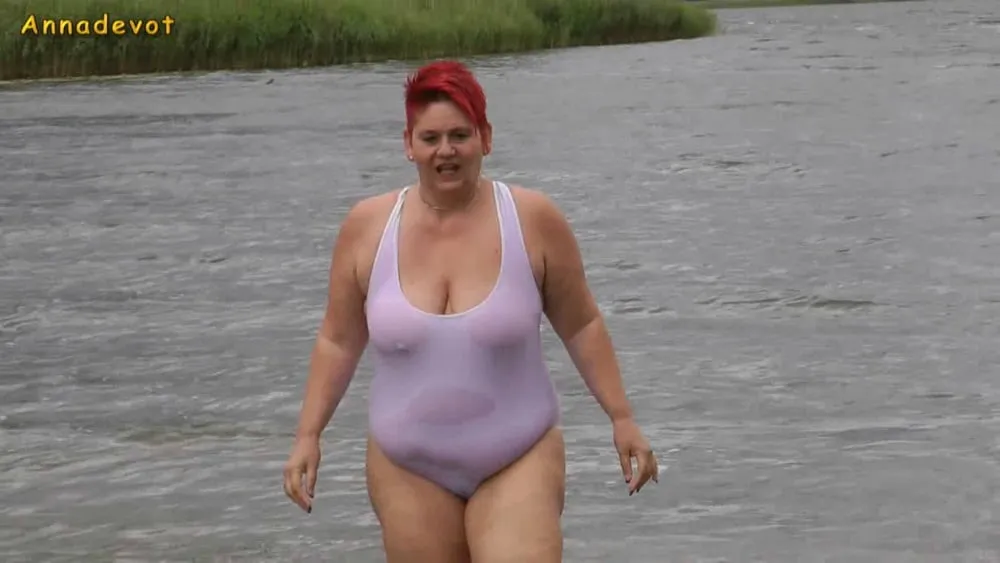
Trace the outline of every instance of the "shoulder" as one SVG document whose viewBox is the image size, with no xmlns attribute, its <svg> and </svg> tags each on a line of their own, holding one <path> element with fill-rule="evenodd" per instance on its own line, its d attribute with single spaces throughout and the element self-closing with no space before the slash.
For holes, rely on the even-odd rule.
<svg viewBox="0 0 1000 563">
<path fill-rule="evenodd" d="M 540 227 L 547 225 L 551 227 L 553 224 L 566 223 L 566 217 L 558 205 L 550 196 L 539 190 L 517 185 L 509 185 L 510 189 L 521 216 L 531 222 L 533 226 Z"/>
<path fill-rule="evenodd" d="M 389 216 L 401 190 L 397 189 L 391 191 L 367 197 L 355 203 L 348 211 L 341 222 L 339 238 L 348 241 L 362 241 L 374 232 L 381 232 L 388 220 Z"/>
<path fill-rule="evenodd" d="M 344 226 L 350 225 L 350 227 L 355 228 L 366 225 L 381 218 L 386 221 L 402 189 L 397 189 L 361 199 L 354 204 L 347 213 L 343 221 Z"/>
<path fill-rule="evenodd" d="M 540 257 L 537 278 L 541 280 L 539 287 L 542 292 L 546 313 L 561 336 L 572 332 L 566 324 L 575 324 L 573 316 L 592 307 L 587 296 L 585 269 L 579 245 L 575 235 L 566 217 L 552 198 L 540 191 L 512 185 L 511 191 L 517 205 L 530 255 Z"/>
<path fill-rule="evenodd" d="M 554 245 L 561 246 L 570 242 L 574 237 L 567 218 L 556 202 L 548 195 L 538 190 L 516 185 L 509 186 L 518 209 L 518 214 L 522 221 L 522 226 L 537 235 L 540 240 L 550 247 Z"/>
<path fill-rule="evenodd" d="M 539 190 L 514 184 L 507 184 L 520 211 L 531 214 L 559 212 L 557 205 L 554 200 L 544 193 Z"/>
<path fill-rule="evenodd" d="M 333 250 L 336 262 L 336 256 L 342 256 L 356 267 L 371 261 L 391 212 L 401 190 L 397 190 L 367 197 L 355 203 L 341 220 Z"/>
<path fill-rule="evenodd" d="M 400 193 L 401 189 L 391 191 L 368 197 L 356 202 L 348 211 L 341 222 L 334 249 L 333 264 L 342 264 L 346 271 L 351 271 L 363 294 L 367 292 L 368 282 L 383 232 Z"/>
</svg>

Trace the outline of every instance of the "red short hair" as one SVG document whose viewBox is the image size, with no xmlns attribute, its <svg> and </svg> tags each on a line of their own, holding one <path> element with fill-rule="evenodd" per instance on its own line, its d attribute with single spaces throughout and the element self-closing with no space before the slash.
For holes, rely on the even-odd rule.
<svg viewBox="0 0 1000 563">
<path fill-rule="evenodd" d="M 461 63 L 456 61 L 445 60 L 433 62 L 419 68 L 408 77 L 405 84 L 406 129 L 411 131 L 416 114 L 432 102 L 446 100 L 455 104 L 476 127 L 481 132 L 490 125 L 486 115 L 486 99 L 482 87 L 469 69 Z"/>
</svg>

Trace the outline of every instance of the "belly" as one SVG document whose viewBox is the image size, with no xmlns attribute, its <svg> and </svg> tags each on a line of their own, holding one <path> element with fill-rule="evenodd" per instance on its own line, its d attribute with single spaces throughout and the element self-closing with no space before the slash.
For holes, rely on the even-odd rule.
<svg viewBox="0 0 1000 563">
<path fill-rule="evenodd" d="M 446 475 L 453 481 L 459 476 L 464 488 L 472 487 L 522 456 L 551 428 L 558 422 L 559 408 L 554 389 L 546 376 L 545 385 L 533 385 L 518 389 L 507 388 L 491 394 L 454 387 L 428 385 L 410 397 L 380 396 L 375 390 L 371 394 L 369 415 L 370 433 L 386 456 L 396 464 L 429 478 Z"/>
</svg>

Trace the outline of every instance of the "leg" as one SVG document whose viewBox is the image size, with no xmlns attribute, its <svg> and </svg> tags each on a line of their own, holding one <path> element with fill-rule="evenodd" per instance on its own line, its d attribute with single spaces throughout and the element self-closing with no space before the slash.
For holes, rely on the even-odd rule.
<svg viewBox="0 0 1000 563">
<path fill-rule="evenodd" d="M 425 479 L 396 466 L 384 454 L 370 437 L 368 443 L 366 472 L 369 496 L 374 512 L 381 525 L 387 563 L 469 563 L 469 557 L 464 530 L 465 501 Z"/>
<path fill-rule="evenodd" d="M 565 493 L 565 447 L 561 431 L 554 427 L 523 457 L 483 483 L 468 503 L 465 514 L 466 530 L 473 563 L 561 563 L 563 547 L 561 524 Z"/>
</svg>

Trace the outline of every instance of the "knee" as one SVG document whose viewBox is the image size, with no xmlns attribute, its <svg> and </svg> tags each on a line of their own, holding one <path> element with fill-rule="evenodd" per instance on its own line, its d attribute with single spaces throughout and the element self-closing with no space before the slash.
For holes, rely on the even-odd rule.
<svg viewBox="0 0 1000 563">
<path fill-rule="evenodd" d="M 529 561 L 533 563 L 561 563 L 563 547 L 563 537 L 560 512 L 554 503 L 529 501 L 510 506 L 510 510 L 475 515 L 470 519 L 467 513 L 466 535 L 473 563 L 519 563 Z"/>
<path fill-rule="evenodd" d="M 510 533 L 484 534 L 469 538 L 469 548 L 472 563 L 521 563 L 529 561 L 533 563 L 561 563 L 563 551 L 563 534 L 557 517 L 543 524 L 537 521 L 530 527 L 526 526 L 518 530 L 508 529 Z"/>
<path fill-rule="evenodd" d="M 403 526 L 387 527 L 383 525 L 382 535 L 384 547 L 388 563 L 469 563 L 470 559 L 468 545 L 463 535 L 447 531 L 433 531 L 423 526 Z"/>
</svg>

